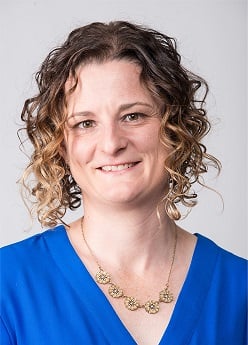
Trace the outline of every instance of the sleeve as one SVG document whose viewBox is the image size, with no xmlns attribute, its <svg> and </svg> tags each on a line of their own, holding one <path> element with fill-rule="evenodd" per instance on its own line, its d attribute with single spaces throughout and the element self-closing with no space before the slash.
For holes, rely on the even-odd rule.
<svg viewBox="0 0 248 345">
<path fill-rule="evenodd" d="M 14 345 L 14 344 L 11 340 L 11 338 L 7 329 L 1 317 L 0 318 L 0 345 Z"/>
</svg>

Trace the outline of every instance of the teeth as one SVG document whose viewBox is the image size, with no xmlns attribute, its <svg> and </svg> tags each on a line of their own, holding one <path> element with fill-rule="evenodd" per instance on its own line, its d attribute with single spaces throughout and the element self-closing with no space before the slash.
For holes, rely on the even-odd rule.
<svg viewBox="0 0 248 345">
<path fill-rule="evenodd" d="M 126 164 L 111 166 L 112 165 L 107 166 L 103 166 L 102 169 L 102 170 L 107 171 L 119 171 L 130 168 L 130 167 L 134 166 L 134 163 L 128 163 L 130 164 Z"/>
</svg>

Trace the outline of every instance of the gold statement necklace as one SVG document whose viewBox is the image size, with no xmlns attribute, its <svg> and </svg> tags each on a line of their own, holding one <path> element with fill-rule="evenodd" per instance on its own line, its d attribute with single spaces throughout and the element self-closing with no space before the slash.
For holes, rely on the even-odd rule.
<svg viewBox="0 0 248 345">
<path fill-rule="evenodd" d="M 169 283 L 174 262 L 175 258 L 177 242 L 177 231 L 175 226 L 175 237 L 170 267 L 168 275 L 167 281 L 163 290 L 159 292 L 159 298 L 156 300 L 149 300 L 143 304 L 136 298 L 132 296 L 129 296 L 124 293 L 123 289 L 113 282 L 111 276 L 107 271 L 103 269 L 94 253 L 86 240 L 84 232 L 83 223 L 83 217 L 81 220 L 81 229 L 83 238 L 86 245 L 92 257 L 98 266 L 98 271 L 95 276 L 96 283 L 107 285 L 109 286 L 108 291 L 109 295 L 114 298 L 120 298 L 124 299 L 124 304 L 127 309 L 131 311 L 137 310 L 137 309 L 141 308 L 145 309 L 146 312 L 150 314 L 155 314 L 159 311 L 161 302 L 166 303 L 170 303 L 175 299 L 172 293 L 169 289 Z"/>
</svg>

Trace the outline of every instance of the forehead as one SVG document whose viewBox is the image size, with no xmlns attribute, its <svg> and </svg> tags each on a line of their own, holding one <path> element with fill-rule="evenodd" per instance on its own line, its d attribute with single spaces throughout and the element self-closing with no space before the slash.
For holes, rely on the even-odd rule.
<svg viewBox="0 0 248 345">
<path fill-rule="evenodd" d="M 139 98 L 149 100 L 153 102 L 152 96 L 145 84 L 141 79 L 141 67 L 137 64 L 133 62 L 125 60 L 114 60 L 100 63 L 92 62 L 78 67 L 76 71 L 76 78 L 69 77 L 65 85 L 65 90 L 67 94 L 67 98 L 68 102 L 75 101 L 79 99 L 90 100 L 93 96 L 95 101 L 104 100 L 117 97 L 118 98 L 129 98 L 125 101 L 131 101 L 138 97 Z M 73 92 L 68 92 L 74 87 Z"/>
</svg>

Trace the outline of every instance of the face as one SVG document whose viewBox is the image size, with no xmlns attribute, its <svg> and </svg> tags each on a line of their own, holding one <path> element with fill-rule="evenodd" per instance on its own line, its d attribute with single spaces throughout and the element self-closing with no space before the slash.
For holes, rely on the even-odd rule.
<svg viewBox="0 0 248 345">
<path fill-rule="evenodd" d="M 164 168 L 164 163 L 167 153 L 159 140 L 160 117 L 157 105 L 146 88 L 140 81 L 140 67 L 131 62 L 123 60 L 101 63 L 92 63 L 78 68 L 78 84 L 76 89 L 68 98 L 68 117 L 65 132 L 65 155 L 74 178 L 82 190 L 84 203 L 95 205 L 100 203 L 115 205 L 132 205 L 144 202 L 158 202 L 164 194 L 167 180 Z M 71 85 L 68 79 L 66 86 L 67 91 Z"/>
</svg>

